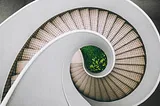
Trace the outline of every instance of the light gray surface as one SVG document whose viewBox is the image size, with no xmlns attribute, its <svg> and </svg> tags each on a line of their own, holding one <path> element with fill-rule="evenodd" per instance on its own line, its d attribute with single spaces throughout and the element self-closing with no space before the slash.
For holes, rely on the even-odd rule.
<svg viewBox="0 0 160 106">
<path fill-rule="evenodd" d="M 90 106 L 90 105 L 79 93 L 74 86 L 70 77 L 70 62 L 75 52 L 81 47 L 92 44 L 93 45 L 102 48 L 106 54 L 107 50 L 108 52 L 108 47 L 104 46 L 107 44 L 106 39 L 96 35 L 96 34 L 84 31 L 75 31 L 73 33 L 71 32 L 67 33 L 69 34 L 62 35 L 52 42 L 50 42 L 51 45 L 43 51 L 41 49 L 42 53 L 34 60 L 34 57 L 31 61 L 33 60 L 35 61 L 33 61 L 32 65 L 28 68 L 25 74 L 20 81 L 20 82 L 15 90 L 8 103 L 7 106 L 67 106 L 67 102 L 70 106 Z M 23 69 L 22 73 L 25 71 Z M 57 55 L 58 52 L 58 57 Z"/>
<path fill-rule="evenodd" d="M 160 1 L 158 0 L 131 0 L 140 6 L 151 18 L 154 22 L 159 30 L 160 30 Z M 10 0 L 11 1 L 7 0 L 0 0 L 0 20 L 2 23 L 2 19 L 3 20 L 10 15 L 15 11 L 24 5 L 23 3 L 25 3 L 21 0 L 12 0 L 14 1 Z M 160 105 L 160 101 L 158 99 L 160 96 L 159 96 L 160 94 L 159 89 L 160 91 L 160 87 L 158 87 L 156 91 L 146 102 L 141 105 L 144 106 L 158 105 L 156 106 Z M 15 9 L 12 9 L 13 8 Z M 1 12 L 2 11 L 4 12 Z"/>
<path fill-rule="evenodd" d="M 160 33 L 160 0 L 132 0 L 132 1 L 142 8 L 150 17 L 152 19 L 158 30 Z M 156 90 L 148 100 L 147 100 L 142 104 L 139 106 L 159 106 L 160 104 L 160 99 L 159 101 L 160 95 L 160 83 Z M 145 88 L 144 89 L 145 91 Z"/>
</svg>

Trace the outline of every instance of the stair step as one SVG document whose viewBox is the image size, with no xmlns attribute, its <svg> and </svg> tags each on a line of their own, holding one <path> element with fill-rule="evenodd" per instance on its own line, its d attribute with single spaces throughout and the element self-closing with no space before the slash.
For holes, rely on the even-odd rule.
<svg viewBox="0 0 160 106">
<path fill-rule="evenodd" d="M 117 18 L 108 36 L 107 39 L 110 41 L 114 38 L 124 24 L 125 22 L 123 19 L 119 18 Z"/>
<path fill-rule="evenodd" d="M 16 79 L 17 79 L 18 75 L 15 75 L 11 77 L 11 86 L 13 84 Z"/>
<path fill-rule="evenodd" d="M 76 71 L 71 73 L 71 74 L 73 78 L 76 77 L 78 77 L 76 76 L 80 74 L 85 71 L 84 70 L 82 67 L 81 69 L 80 69 Z"/>
<path fill-rule="evenodd" d="M 105 88 L 107 92 L 110 99 L 110 100 L 114 100 L 118 98 L 117 97 L 115 93 L 112 89 L 108 83 L 105 79 L 106 78 L 102 78 L 102 81 Z"/>
<path fill-rule="evenodd" d="M 79 10 L 75 10 L 70 13 L 72 18 L 76 25 L 78 29 L 84 29 L 82 18 L 81 18 Z"/>
<path fill-rule="evenodd" d="M 129 33 L 132 29 L 132 27 L 130 25 L 126 24 L 124 24 L 116 35 L 115 37 L 111 42 L 112 45 L 114 45 L 121 39 L 125 36 L 128 34 L 126 33 Z"/>
<path fill-rule="evenodd" d="M 25 48 L 23 52 L 22 59 L 23 60 L 29 60 L 40 50 L 28 49 L 30 48 Z"/>
<path fill-rule="evenodd" d="M 68 12 L 61 16 L 62 19 L 69 28 L 71 30 L 76 30 L 77 28 L 69 12 Z"/>
<path fill-rule="evenodd" d="M 95 78 L 95 96 L 96 100 L 101 100 L 102 99 L 100 87 L 99 83 L 97 78 Z"/>
<path fill-rule="evenodd" d="M 130 64 L 135 65 L 145 65 L 145 61 L 144 57 L 136 57 L 132 58 L 129 58 L 120 60 L 116 60 L 116 64 L 127 64 L 132 65 Z"/>
<path fill-rule="evenodd" d="M 50 22 L 49 22 L 44 26 L 44 30 L 51 34 L 55 36 L 58 36 L 62 34 L 63 32 L 58 28 Z"/>
<path fill-rule="evenodd" d="M 142 74 L 144 73 L 144 70 L 145 66 L 141 66 L 133 65 L 121 65 L 115 64 L 115 68 L 116 68 L 129 71 Z"/>
<path fill-rule="evenodd" d="M 118 80 L 122 82 L 131 88 L 133 89 L 137 86 L 137 82 L 134 81 L 121 75 L 114 72 L 112 72 L 111 75 L 113 75 L 115 78 L 120 79 Z"/>
<path fill-rule="evenodd" d="M 37 34 L 36 37 L 37 38 L 45 42 L 48 42 L 54 39 L 55 37 L 55 36 L 41 29 L 40 29 Z"/>
<path fill-rule="evenodd" d="M 91 78 L 90 75 L 87 82 L 83 93 L 88 96 L 90 91 L 90 86 L 91 88 L 90 84 L 91 86 Z"/>
<path fill-rule="evenodd" d="M 110 100 L 110 99 L 107 92 L 105 87 L 103 83 L 103 79 L 98 79 L 99 86 L 102 98 L 103 101 L 107 101 Z"/>
<path fill-rule="evenodd" d="M 83 24 L 85 28 L 85 29 L 90 30 L 91 30 L 90 19 L 89 13 L 89 9 L 84 9 L 80 10 L 81 17 L 83 22 Z"/>
<path fill-rule="evenodd" d="M 80 70 L 83 70 L 83 66 L 81 65 L 82 66 L 75 67 L 70 69 L 71 73 L 71 74 L 76 72 Z"/>
<path fill-rule="evenodd" d="M 86 74 L 84 71 L 80 73 L 74 77 L 73 76 L 73 81 L 76 82 L 85 74 Z"/>
<path fill-rule="evenodd" d="M 127 44 L 137 38 L 138 38 L 138 37 L 137 33 L 133 30 L 131 31 L 125 36 L 117 42 L 113 43 L 114 47 L 115 51 L 116 50 L 121 47 Z M 117 37 L 118 37 L 118 36 L 117 35 Z"/>
<path fill-rule="evenodd" d="M 71 70 L 73 68 L 82 67 L 84 65 L 81 63 L 71 63 L 70 68 L 71 66 Z"/>
<path fill-rule="evenodd" d="M 95 78 L 92 77 L 91 80 L 90 86 L 89 97 L 93 98 L 94 99 L 95 99 L 95 95 L 96 97 L 95 92 Z"/>
<path fill-rule="evenodd" d="M 118 98 L 121 98 L 125 96 L 125 93 L 117 86 L 115 84 L 112 80 L 109 79 L 109 77 L 105 77 L 106 80 L 111 88 Z"/>
<path fill-rule="evenodd" d="M 110 13 L 109 13 L 107 18 L 106 21 L 106 22 L 103 34 L 105 37 L 108 37 L 108 35 L 117 17 L 117 15 Z"/>
<path fill-rule="evenodd" d="M 136 40 L 132 41 L 129 43 L 116 50 L 115 51 L 116 55 L 117 54 L 128 51 L 133 49 L 138 48 L 143 46 L 142 42 L 138 39 L 134 39 Z"/>
<path fill-rule="evenodd" d="M 76 82 L 76 86 L 79 88 L 85 79 L 87 75 L 88 74 L 83 74 L 81 78 Z"/>
<path fill-rule="evenodd" d="M 113 76 L 111 75 L 107 76 L 122 90 L 125 94 L 129 94 L 132 90 L 132 89 L 117 79 Z"/>
<path fill-rule="evenodd" d="M 133 80 L 137 82 L 140 82 L 142 77 L 142 75 L 140 74 L 130 72 L 118 69 L 114 68 L 113 71 L 122 75 Z"/>
<path fill-rule="evenodd" d="M 98 24 L 97 26 L 98 22 L 98 9 L 92 9 L 88 12 L 90 12 L 90 20 L 91 24 L 90 22 L 91 26 L 91 30 L 93 31 L 97 31 L 97 28 Z"/>
<path fill-rule="evenodd" d="M 90 76 L 87 75 L 83 81 L 79 88 L 79 89 L 82 93 L 84 91 L 88 80 Z"/>
<path fill-rule="evenodd" d="M 52 22 L 55 26 L 55 27 L 59 28 L 62 32 L 67 32 L 71 30 L 68 28 L 68 27 L 59 16 L 57 17 L 56 18 L 52 20 Z"/>
<path fill-rule="evenodd" d="M 37 50 L 39 50 L 47 44 L 48 43 L 35 38 L 32 38 L 29 44 L 29 48 Z"/>
<path fill-rule="evenodd" d="M 137 57 L 142 56 L 146 55 L 145 54 L 143 48 L 142 47 L 140 48 L 134 49 L 130 51 L 119 54 L 116 54 L 116 59 L 120 59 L 127 58 L 135 57 L 139 56 Z"/>
<path fill-rule="evenodd" d="M 21 72 L 28 62 L 29 61 L 19 61 L 17 62 L 16 73 L 19 74 Z"/>
<path fill-rule="evenodd" d="M 104 29 L 106 21 L 108 14 L 108 12 L 106 11 L 99 11 L 98 22 L 98 33 L 103 34 Z"/>
</svg>

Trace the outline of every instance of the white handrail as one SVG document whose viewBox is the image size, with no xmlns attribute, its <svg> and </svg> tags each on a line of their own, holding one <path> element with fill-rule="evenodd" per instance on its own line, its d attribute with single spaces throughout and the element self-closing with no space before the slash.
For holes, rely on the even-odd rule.
<svg viewBox="0 0 160 106">
<path fill-rule="evenodd" d="M 55 72 L 51 71 L 52 73 L 49 74 L 56 74 L 61 73 L 62 76 L 57 76 L 58 79 L 60 77 L 63 79 L 60 81 L 56 81 L 62 83 L 62 86 L 58 89 L 64 89 L 62 90 L 61 90 L 65 96 L 66 101 L 64 101 L 68 103 L 68 105 L 73 105 L 73 106 L 77 104 L 77 102 L 84 106 L 88 106 L 89 104 L 78 92 L 73 85 L 72 81 L 70 77 L 69 68 L 67 71 L 67 67 L 71 66 L 70 65 L 69 61 L 71 60 L 73 54 L 81 47 L 87 45 L 92 45 L 97 46 L 103 49 L 105 53 L 107 52 L 105 48 L 106 43 L 107 43 L 105 38 L 101 36 L 98 36 L 97 33 L 96 33 L 89 31 L 83 30 L 79 30 L 81 31 L 75 31 L 69 32 L 55 39 L 50 42 L 35 55 L 22 71 L 8 92 L 6 96 L 2 102 L 0 106 L 6 106 L 9 102 L 9 105 L 12 105 L 12 103 L 18 103 L 15 98 L 17 98 L 19 97 L 19 93 L 22 95 L 27 93 L 28 91 L 29 93 L 28 89 L 21 89 L 25 86 L 21 85 L 22 84 L 28 79 L 32 79 L 33 81 L 33 82 L 29 82 L 24 85 L 27 85 L 31 83 L 33 84 L 31 87 L 30 85 L 30 89 L 35 90 L 43 90 L 41 89 L 37 89 L 33 88 L 34 77 L 32 75 L 36 74 L 29 71 L 32 70 L 33 72 L 33 66 L 37 67 L 39 72 L 41 72 L 40 70 L 46 66 L 53 66 L 53 63 L 55 62 L 54 67 L 52 67 L 50 70 L 58 70 Z M 49 60 L 52 56 L 55 57 L 59 57 L 59 60 Z M 34 64 L 37 62 L 41 62 L 39 63 L 44 64 L 43 66 L 38 64 L 38 66 Z M 41 85 L 35 84 L 39 86 L 39 88 L 45 88 Z M 51 83 L 46 82 L 48 86 L 54 86 L 49 84 Z M 45 74 L 43 79 L 48 79 L 47 76 L 45 76 Z M 56 55 L 55 55 L 51 52 L 57 52 Z M 32 97 L 25 97 L 26 100 Z M 65 54 L 62 52 L 59 51 L 66 51 Z M 20 99 L 19 101 L 21 102 L 21 99 L 25 99 L 23 98 L 18 98 Z M 39 101 L 40 104 L 45 101 Z M 46 55 L 44 60 L 43 55 Z M 37 73 L 36 72 L 37 78 L 39 73 Z M 63 66 L 62 68 L 56 66 Z M 34 100 L 39 100 L 36 98 L 34 98 Z M 52 97 L 54 95 L 50 95 L 52 99 Z M 56 78 L 53 78 L 53 80 L 56 79 Z M 47 70 L 45 71 L 49 71 L 49 70 L 45 69 Z M 31 104 L 33 105 L 35 106 L 35 104 Z M 38 70 L 34 70 L 35 71 L 37 71 Z M 44 92 L 49 92 L 47 91 L 46 91 Z M 17 88 L 18 86 L 18 90 Z"/>
</svg>

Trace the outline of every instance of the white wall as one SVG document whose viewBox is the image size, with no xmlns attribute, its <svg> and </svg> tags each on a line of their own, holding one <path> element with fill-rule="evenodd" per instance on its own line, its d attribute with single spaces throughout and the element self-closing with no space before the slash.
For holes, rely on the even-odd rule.
<svg viewBox="0 0 160 106">
<path fill-rule="evenodd" d="M 152 19 L 156 25 L 159 30 L 160 33 L 160 0 L 130 0 L 134 2 L 142 8 Z M 5 20 L 5 19 L 11 15 L 16 11 L 22 7 L 26 4 L 34 0 L 0 0 L 0 23 Z M 143 104 L 140 106 L 150 106 L 156 104 L 157 106 L 160 105 L 160 101 L 158 99 L 160 96 L 160 91 L 159 93 L 160 88 L 160 84 L 159 86 L 154 94 Z M 56 3 L 56 0 L 55 1 Z"/>
</svg>

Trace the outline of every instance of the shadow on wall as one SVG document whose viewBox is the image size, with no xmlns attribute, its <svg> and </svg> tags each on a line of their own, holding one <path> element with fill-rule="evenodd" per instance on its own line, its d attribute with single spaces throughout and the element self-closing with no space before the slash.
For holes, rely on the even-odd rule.
<svg viewBox="0 0 160 106">
<path fill-rule="evenodd" d="M 132 1 L 142 8 L 150 17 L 153 21 L 160 33 L 160 0 L 130 0 Z"/>
<path fill-rule="evenodd" d="M 25 4 L 27 4 L 35 0 L 24 0 L 25 2 Z"/>
<path fill-rule="evenodd" d="M 2 22 L 11 15 L 18 10 L 27 4 L 35 0 L 0 0 L 0 24 Z"/>
</svg>

